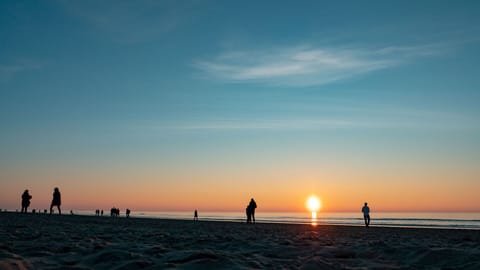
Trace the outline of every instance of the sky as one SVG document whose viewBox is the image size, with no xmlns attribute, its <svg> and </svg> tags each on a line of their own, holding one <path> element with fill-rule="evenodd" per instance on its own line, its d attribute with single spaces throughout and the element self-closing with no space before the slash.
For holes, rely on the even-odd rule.
<svg viewBox="0 0 480 270">
<path fill-rule="evenodd" d="M 28 188 L 33 197 L 31 208 L 48 209 L 54 187 L 61 189 L 63 209 L 129 208 L 133 210 L 160 210 L 242 211 L 252 197 L 257 201 L 259 211 L 305 211 L 305 200 L 313 193 L 322 200 L 322 211 L 358 211 L 366 200 L 373 211 L 480 211 L 480 19 L 480 2 L 470 1 L 205 1 L 0 1 L 0 209 L 20 209 L 20 195 Z"/>
</svg>

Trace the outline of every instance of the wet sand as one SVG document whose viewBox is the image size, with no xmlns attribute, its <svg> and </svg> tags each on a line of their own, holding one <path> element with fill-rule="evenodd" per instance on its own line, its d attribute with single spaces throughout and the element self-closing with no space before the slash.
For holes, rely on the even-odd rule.
<svg viewBox="0 0 480 270">
<path fill-rule="evenodd" d="M 319 225 L 263 224 L 248 225 L 243 223 L 207 221 L 201 222 L 159 219 L 129 218 L 122 217 L 115 220 L 105 217 L 8 213 L 2 212 L 0 216 L 0 269 L 158 269 L 171 268 L 194 269 L 249 269 L 253 268 L 288 269 L 480 269 L 480 230 L 459 230 L 373 227 L 367 229 L 363 227 Z"/>
</svg>

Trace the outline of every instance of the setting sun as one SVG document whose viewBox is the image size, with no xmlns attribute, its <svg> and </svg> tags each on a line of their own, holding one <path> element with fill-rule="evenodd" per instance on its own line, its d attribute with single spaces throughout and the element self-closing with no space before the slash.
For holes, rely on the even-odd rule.
<svg viewBox="0 0 480 270">
<path fill-rule="evenodd" d="M 309 211 L 313 212 L 317 212 L 320 208 L 321 207 L 321 203 L 319 199 L 315 196 L 313 195 L 309 197 L 306 203 L 306 205 Z"/>
</svg>

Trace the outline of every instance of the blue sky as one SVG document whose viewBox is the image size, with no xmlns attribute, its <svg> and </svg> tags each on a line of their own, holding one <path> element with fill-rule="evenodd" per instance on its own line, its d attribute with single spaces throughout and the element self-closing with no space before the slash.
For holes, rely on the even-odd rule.
<svg viewBox="0 0 480 270">
<path fill-rule="evenodd" d="M 1 1 L 0 6 L 0 169 L 11 172 L 27 168 L 69 168 L 73 170 L 130 170 L 190 170 L 201 173 L 212 168 L 230 168 L 231 172 L 267 170 L 298 163 L 315 164 L 344 164 L 346 168 L 428 168 L 433 171 L 452 167 L 452 172 L 466 173 L 466 187 L 477 187 L 473 180 L 479 176 L 477 166 L 480 160 L 480 77 L 478 73 L 480 69 L 480 5 L 474 1 L 261 1 L 101 1 Z M 14 173 L 5 173 L 0 180 L 6 183 L 22 177 Z"/>
</svg>

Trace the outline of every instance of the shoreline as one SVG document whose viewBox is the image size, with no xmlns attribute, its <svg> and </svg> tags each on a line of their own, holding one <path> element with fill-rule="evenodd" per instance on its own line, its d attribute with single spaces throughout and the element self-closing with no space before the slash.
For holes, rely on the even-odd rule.
<svg viewBox="0 0 480 270">
<path fill-rule="evenodd" d="M 471 228 L 436 225 L 395 225 L 375 224 L 375 219 L 373 219 L 370 227 L 381 228 L 393 228 L 416 229 L 448 230 L 463 230 L 480 231 L 480 228 Z M 331 226 L 354 227 L 365 227 L 364 224 L 346 224 L 322 222 L 320 218 L 314 225 L 310 222 L 281 221 L 263 220 L 257 221 L 257 224 L 277 224 L 298 225 L 322 226 Z M 122 216 L 116 217 L 119 219 L 141 219 L 183 221 L 193 221 L 193 218 L 175 218 L 158 216 L 132 215 L 128 218 Z M 210 218 L 208 217 L 204 218 L 200 217 L 198 222 L 216 222 L 239 223 L 245 223 L 246 219 L 228 219 L 227 217 L 223 218 Z M 64 216 L 88 217 L 99 218 L 112 218 L 109 214 L 105 214 L 102 216 L 97 216 L 93 214 L 82 213 L 76 214 L 65 213 L 61 215 Z M 49 213 L 46 214 L 41 212 L 33 213 L 30 212 L 25 214 L 27 215 L 38 216 L 49 216 Z M 24 213 L 9 211 L 4 211 L 0 213 L 25 215 Z M 53 216 L 58 216 L 58 214 L 53 214 Z M 86 210 L 81 212 L 87 212 Z"/>
<path fill-rule="evenodd" d="M 366 228 L 359 226 L 322 225 L 262 223 L 252 224 L 224 221 L 202 221 L 131 217 L 118 218 L 74 215 L 56 215 L 9 213 L 1 212 L 0 217 L 0 269 L 72 268 L 83 269 L 180 268 L 184 269 L 221 268 L 246 269 L 255 268 L 336 269 L 374 269 L 433 268 L 480 269 L 480 230 L 375 227 Z"/>
</svg>

